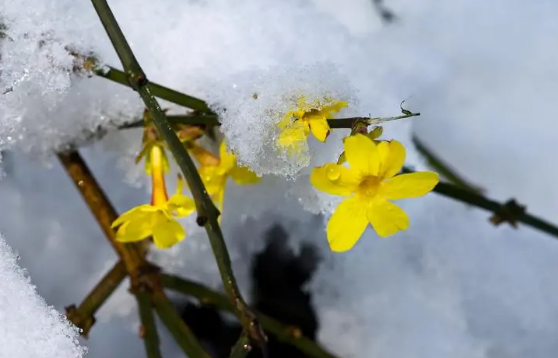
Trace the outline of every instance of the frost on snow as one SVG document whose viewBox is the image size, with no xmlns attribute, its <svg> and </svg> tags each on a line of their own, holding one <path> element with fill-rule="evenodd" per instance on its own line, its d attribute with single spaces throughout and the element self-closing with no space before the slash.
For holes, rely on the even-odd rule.
<svg viewBox="0 0 558 358">
<path fill-rule="evenodd" d="M 77 337 L 79 336 L 78 329 L 74 327 L 53 307 L 49 307 L 37 293 L 26 274 L 17 264 L 17 258 L 1 236 L 0 239 L 0 358 L 73 358 L 82 357 L 86 351 L 78 344 Z"/>
<path fill-rule="evenodd" d="M 410 144 L 412 130 L 468 178 L 485 188 L 489 196 L 502 200 L 515 196 L 535 212 L 554 222 L 558 210 L 557 169 L 547 163 L 556 150 L 554 104 L 558 90 L 556 1 L 484 0 L 435 1 L 389 0 L 382 2 L 398 16 L 394 23 L 363 32 L 375 18 L 370 0 L 334 1 L 330 0 L 234 1 L 110 0 L 110 4 L 150 80 L 203 99 L 222 114 L 223 128 L 240 159 L 260 173 L 298 175 L 294 184 L 270 175 L 254 188 L 228 186 L 222 224 L 239 282 L 245 293 L 249 291 L 248 265 L 251 255 L 261 247 L 261 235 L 271 221 L 283 220 L 294 240 L 314 242 L 326 259 L 309 288 L 320 319 L 319 340 L 342 357 L 436 358 L 440 357 L 545 358 L 557 352 L 558 313 L 556 284 L 558 246 L 545 235 L 529 229 L 494 228 L 487 221 L 487 213 L 432 195 L 413 203 L 403 203 L 413 222 L 409 231 L 391 240 L 380 240 L 370 231 L 348 255 L 329 254 L 321 220 L 301 210 L 300 203 L 311 212 L 329 212 L 334 202 L 311 191 L 304 165 L 321 165 L 339 154 L 343 131 L 333 131 L 326 145 L 309 139 L 309 157 L 292 160 L 274 156 L 274 149 L 267 147 L 276 129 L 269 113 L 290 110 L 289 96 L 303 90 L 317 97 L 329 92 L 351 101 L 343 116 L 391 116 L 405 98 L 409 109 L 422 112 L 422 117 L 385 125 L 385 137 L 402 141 L 408 149 L 408 164 L 421 165 L 420 157 Z M 66 47 L 96 55 L 102 62 L 118 68 L 120 63 L 88 1 L 0 1 L 0 12 L 7 36 L 0 41 L 0 146 L 39 153 L 62 147 L 111 122 L 121 123 L 141 115 L 142 105 L 134 91 L 103 79 L 74 74 Z M 68 267 L 80 267 L 78 283 L 90 274 L 80 263 L 86 258 L 93 268 L 114 258 L 108 249 L 94 241 L 100 235 L 73 190 L 64 186 L 60 168 L 49 172 L 35 167 L 19 154 L 9 186 L 1 182 L 0 197 L 11 211 L 0 220 L 12 245 L 31 254 L 39 244 L 49 253 L 27 266 L 50 293 L 49 302 L 67 303 L 68 288 L 60 293 L 47 269 L 69 277 L 68 270 L 51 263 L 52 258 L 66 257 Z M 218 287 L 221 282 L 205 235 L 193 233 L 172 251 L 154 252 L 162 266 Z M 147 194 L 123 186 L 110 154 L 99 145 L 84 153 L 120 211 L 149 198 Z M 113 318 L 109 330 L 98 330 L 91 341 L 98 350 L 92 357 L 103 357 L 123 347 L 122 336 L 133 336 Z M 139 148 L 140 131 L 111 134 L 118 161 L 133 163 L 133 152 Z M 129 305 L 109 303 L 103 311 L 108 320 Z M 136 354 L 126 348 L 118 357 L 141 355 L 139 341 Z M 30 212 L 36 219 L 34 225 L 25 225 Z M 79 233 L 89 245 L 71 240 Z M 65 216 L 75 212 L 77 217 L 69 222 Z"/>
</svg>

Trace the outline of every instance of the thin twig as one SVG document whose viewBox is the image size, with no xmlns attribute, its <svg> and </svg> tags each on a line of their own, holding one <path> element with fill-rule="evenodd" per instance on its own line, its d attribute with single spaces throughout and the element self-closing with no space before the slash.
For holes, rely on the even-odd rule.
<svg viewBox="0 0 558 358">
<path fill-rule="evenodd" d="M 147 358 L 160 358 L 162 357 L 159 346 L 160 346 L 159 338 L 152 310 L 151 304 L 150 293 L 145 290 L 137 290 L 135 294 L 138 306 L 141 323 L 140 335 L 144 342 Z"/>
<path fill-rule="evenodd" d="M 232 358 L 245 358 L 249 354 L 252 349 L 249 338 L 245 333 L 242 333 L 242 335 L 234 346 L 229 357 Z"/>
<path fill-rule="evenodd" d="M 177 136 L 157 101 L 153 95 L 146 76 L 126 40 L 106 0 L 92 0 L 95 9 L 122 63 L 131 86 L 140 95 L 151 114 L 155 125 L 172 152 L 188 183 L 195 201 L 198 214 L 198 224 L 205 227 L 214 253 L 225 289 L 229 297 L 234 304 L 235 311 L 251 339 L 255 340 L 262 349 L 266 356 L 265 345 L 265 336 L 256 318 L 240 294 L 231 266 L 230 259 L 218 221 L 219 212 L 208 195 L 194 164 L 192 160 Z"/>
<path fill-rule="evenodd" d="M 210 358 L 210 355 L 204 350 L 190 329 L 179 316 L 175 308 L 161 290 L 155 290 L 152 294 L 152 300 L 158 315 L 163 323 L 167 328 L 187 356 L 191 358 Z"/>
<path fill-rule="evenodd" d="M 337 358 L 334 355 L 326 351 L 312 340 L 302 335 L 301 330 L 295 327 L 285 325 L 273 318 L 262 313 L 256 312 L 258 318 L 265 330 L 274 335 L 278 340 L 296 347 L 302 352 L 310 357 L 317 358 Z M 228 311 L 234 311 L 231 302 L 224 295 L 212 290 L 201 284 L 185 279 L 167 274 L 161 274 L 161 283 L 163 287 L 187 295 L 197 298 L 202 304 L 214 306 L 220 309 Z"/>
<path fill-rule="evenodd" d="M 482 195 L 478 194 L 449 183 L 440 182 L 433 190 L 435 192 L 439 194 L 453 199 L 497 214 L 503 210 L 507 205 L 487 198 Z M 544 220 L 530 214 L 524 212 L 514 214 L 514 219 L 525 224 L 548 234 L 558 239 L 558 227 Z M 414 171 L 404 167 L 402 172 L 411 173 Z"/>
<path fill-rule="evenodd" d="M 95 322 L 94 316 L 97 311 L 105 302 L 126 277 L 126 270 L 122 261 L 120 261 L 111 268 L 111 269 L 98 283 L 81 303 L 78 307 L 74 305 L 66 307 L 66 314 L 68 318 L 73 324 L 81 329 L 81 334 L 84 338 L 88 338 L 89 331 Z"/>
<path fill-rule="evenodd" d="M 212 113 L 205 101 L 179 92 L 155 83 L 149 82 L 148 87 L 154 96 L 182 106 L 188 108 L 207 113 Z M 128 80 L 126 73 L 122 71 L 109 66 L 105 66 L 101 67 L 93 67 L 93 73 L 98 76 L 105 78 L 117 83 L 130 87 L 132 87 Z"/>
</svg>

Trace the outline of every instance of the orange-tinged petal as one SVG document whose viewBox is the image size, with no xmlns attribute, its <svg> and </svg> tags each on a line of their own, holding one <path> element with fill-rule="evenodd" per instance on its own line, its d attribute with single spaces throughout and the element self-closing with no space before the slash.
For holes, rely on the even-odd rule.
<svg viewBox="0 0 558 358">
<path fill-rule="evenodd" d="M 364 176 L 378 176 L 380 161 L 376 144 L 369 138 L 361 134 L 357 134 L 346 138 L 345 138 L 344 142 L 345 156 L 351 168 L 357 170 Z"/>
<path fill-rule="evenodd" d="M 426 171 L 427 172 L 418 172 L 399 175 L 383 182 L 380 187 L 378 195 L 389 200 L 396 200 L 408 198 L 413 198 L 422 196 L 433 190 L 433 188 L 439 183 L 439 177 L 438 173 Z"/>
<path fill-rule="evenodd" d="M 329 194 L 343 196 L 347 196 L 354 193 L 359 183 L 359 178 L 355 172 L 343 166 L 330 163 L 323 166 L 313 168 L 310 178 L 311 184 L 318 189 Z"/>
<path fill-rule="evenodd" d="M 234 167 L 229 173 L 229 174 L 236 184 L 241 185 L 258 183 L 262 179 L 259 177 L 247 167 Z"/>
<path fill-rule="evenodd" d="M 153 206 L 146 204 L 133 208 L 126 212 L 122 214 L 112 223 L 111 228 L 114 228 L 126 222 L 131 221 L 137 220 L 141 221 L 145 220 L 151 214 L 159 209 Z"/>
<path fill-rule="evenodd" d="M 383 238 L 394 234 L 401 230 L 406 230 L 409 226 L 409 219 L 406 213 L 398 206 L 386 200 L 379 198 L 377 198 L 367 206 L 367 216 L 369 221 L 378 235 Z"/>
<path fill-rule="evenodd" d="M 356 197 L 351 197 L 342 201 L 338 207 L 336 208 L 327 225 L 327 237 L 331 250 L 337 252 L 343 252 L 352 248 L 362 235 L 368 224 L 368 220 L 366 216 L 366 202 Z"/>
<path fill-rule="evenodd" d="M 153 229 L 153 240 L 157 248 L 162 249 L 166 249 L 171 247 L 184 239 L 186 235 L 184 228 L 177 221 L 170 219 L 166 219 L 163 221 L 159 221 Z"/>
<path fill-rule="evenodd" d="M 312 133 L 316 139 L 317 139 L 322 142 L 326 142 L 325 141 L 330 132 L 330 128 L 326 119 L 324 116 L 320 116 L 312 118 L 309 122 L 308 121 Z"/>
<path fill-rule="evenodd" d="M 388 142 L 384 141 L 380 142 L 377 146 L 378 151 L 380 160 L 380 165 L 379 176 L 386 179 L 390 178 L 399 173 L 404 163 L 406 154 L 404 146 L 399 142 L 395 140 L 392 140 Z"/>
</svg>

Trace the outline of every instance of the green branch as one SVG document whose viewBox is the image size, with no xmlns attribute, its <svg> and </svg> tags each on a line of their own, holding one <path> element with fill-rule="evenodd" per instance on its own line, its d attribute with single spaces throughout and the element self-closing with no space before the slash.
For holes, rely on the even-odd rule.
<svg viewBox="0 0 558 358">
<path fill-rule="evenodd" d="M 471 184 L 460 175 L 441 159 L 431 151 L 416 135 L 412 135 L 412 140 L 416 147 L 419 152 L 426 158 L 429 165 L 436 171 L 448 180 L 456 185 L 460 187 L 479 194 L 482 194 L 482 190 L 478 187 Z"/>
<path fill-rule="evenodd" d="M 210 198 L 201 180 L 194 163 L 184 148 L 154 96 L 146 76 L 126 40 L 106 0 L 91 0 L 102 23 L 121 61 L 131 87 L 140 95 L 151 114 L 155 125 L 173 154 L 175 159 L 186 179 L 195 200 L 198 216 L 198 224 L 206 229 L 225 289 L 230 299 L 234 304 L 234 309 L 249 336 L 265 351 L 265 337 L 260 325 L 240 294 L 236 280 L 232 271 L 230 259 L 218 221 L 219 212 Z"/>
<path fill-rule="evenodd" d="M 296 347 L 302 352 L 311 357 L 316 358 L 337 358 L 319 346 L 312 340 L 302 335 L 299 328 L 285 325 L 271 317 L 261 313 L 255 312 L 258 318 L 265 330 L 274 335 L 278 340 Z M 183 294 L 194 297 L 199 300 L 201 304 L 213 306 L 226 311 L 234 311 L 230 301 L 223 295 L 210 289 L 203 285 L 195 282 L 171 275 L 165 274 L 161 274 L 161 282 L 164 288 L 170 289 Z"/>
<path fill-rule="evenodd" d="M 152 300 L 158 315 L 163 323 L 167 328 L 186 355 L 191 358 L 212 358 L 203 348 L 190 329 L 180 317 L 172 303 L 169 300 L 161 290 L 154 290 L 152 293 Z"/>
<path fill-rule="evenodd" d="M 207 113 L 212 113 L 205 101 L 179 92 L 155 83 L 151 82 L 147 85 L 154 96 L 168 101 L 184 107 Z M 103 67 L 93 67 L 93 73 L 98 76 L 105 78 L 117 83 L 130 87 L 132 87 L 125 72 L 119 70 L 109 66 Z"/>
<path fill-rule="evenodd" d="M 160 344 L 151 305 L 150 293 L 147 291 L 142 289 L 135 292 L 136 299 L 138 304 L 139 313 L 141 321 L 141 336 L 144 342 L 147 358 L 161 358 L 162 356 L 159 347 Z"/>
<path fill-rule="evenodd" d="M 544 220 L 527 213 L 512 200 L 504 204 L 487 198 L 482 195 L 472 192 L 471 191 L 449 183 L 440 182 L 432 191 L 447 197 L 494 213 L 493 218 L 497 216 L 504 216 L 502 221 L 506 221 L 513 225 L 517 221 L 555 237 L 558 238 L 558 227 Z M 414 171 L 404 167 L 402 172 L 409 173 Z"/>
</svg>

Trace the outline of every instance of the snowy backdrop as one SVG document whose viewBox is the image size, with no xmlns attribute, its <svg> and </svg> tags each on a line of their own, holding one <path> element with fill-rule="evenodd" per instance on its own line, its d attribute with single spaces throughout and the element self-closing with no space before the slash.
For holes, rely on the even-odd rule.
<svg viewBox="0 0 558 358">
<path fill-rule="evenodd" d="M 281 94 L 299 90 L 314 95 L 332 94 L 352 101 L 344 115 L 397 116 L 400 102 L 423 115 L 385 125 L 384 136 L 406 144 L 409 166 L 426 169 L 425 161 L 413 147 L 411 138 L 414 134 L 490 197 L 502 201 L 515 197 L 534 214 L 553 222 L 558 221 L 558 174 L 553 158 L 558 149 L 554 109 L 558 92 L 557 1 L 481 0 L 442 2 L 431 0 L 386 0 L 384 4 L 396 17 L 385 24 L 371 0 L 286 0 L 282 1 L 176 0 L 145 1 L 111 0 L 110 4 L 140 63 L 151 80 L 207 101 L 217 110 L 225 108 L 223 131 L 243 162 L 265 177 L 257 187 L 228 184 L 222 224 L 240 286 L 247 297 L 250 290 L 249 259 L 264 247 L 263 234 L 276 222 L 286 228 L 295 251 L 308 241 L 319 249 L 321 264 L 308 286 L 319 320 L 318 341 L 340 357 L 441 358 L 548 358 L 558 350 L 558 307 L 556 281 L 558 270 L 558 242 L 550 236 L 520 225 L 518 229 L 488 223 L 488 213 L 433 194 L 401 204 L 412 220 L 409 230 L 383 241 L 370 228 L 353 250 L 342 254 L 329 252 L 322 213 L 327 216 L 333 204 L 312 192 L 305 163 L 279 160 L 266 144 L 266 110 L 285 110 Z M 0 189 L 0 231 L 7 245 L 0 242 L 0 357 L 79 357 L 82 351 L 71 342 L 77 336 L 32 290 L 17 265 L 26 269 L 40 297 L 63 313 L 66 305 L 79 302 L 117 259 L 84 203 L 52 152 L 75 142 L 84 143 L 82 154 L 120 213 L 150 200 L 142 165 L 133 165 L 141 140 L 141 129 L 112 130 L 98 142 L 86 141 L 93 131 L 139 119 L 144 108 L 138 96 L 130 89 L 102 78 L 73 74 L 74 59 L 66 49 L 96 56 L 103 63 L 120 69 L 120 63 L 89 0 L 1 0 L 0 21 L 6 28 L 0 43 L 0 147 L 2 151 Z M 143 357 L 136 304 L 124 283 L 101 310 L 88 340 L 82 340 L 90 358 Z M 189 217 L 184 222 L 190 233 L 185 241 L 167 251 L 150 252 L 153 259 L 168 270 L 220 289 L 221 282 L 206 235 Z M 310 141 L 309 163 L 319 165 L 341 151 L 339 139 L 348 131 L 336 130 L 326 146 Z M 161 330 L 165 358 L 183 356 L 173 341 Z M 178 113 L 177 106 L 164 102 L 164 107 Z M 18 263 L 8 245 L 21 257 Z M 259 100 L 247 100 L 255 92 Z"/>
</svg>

